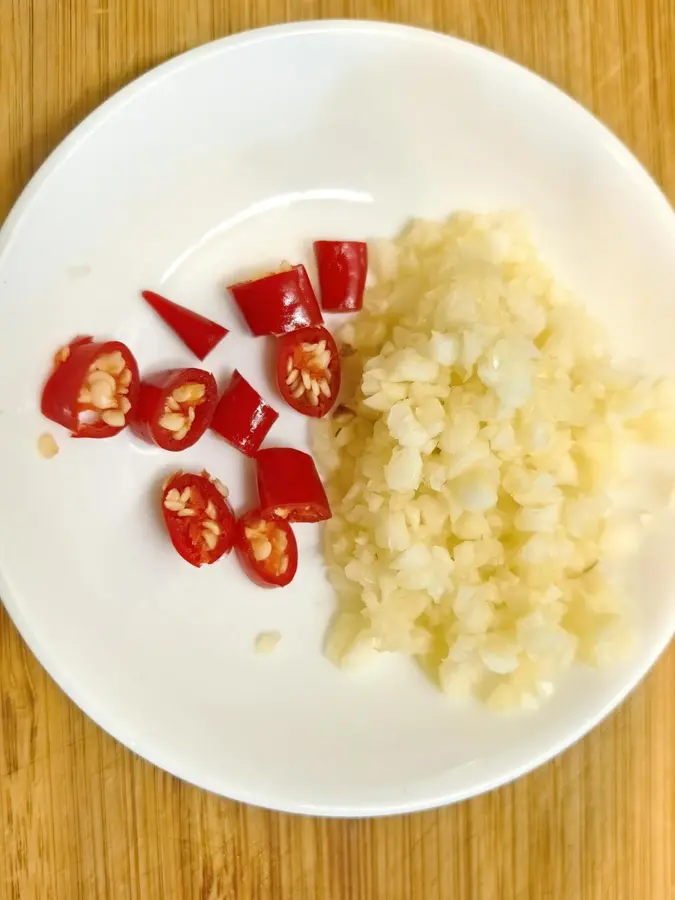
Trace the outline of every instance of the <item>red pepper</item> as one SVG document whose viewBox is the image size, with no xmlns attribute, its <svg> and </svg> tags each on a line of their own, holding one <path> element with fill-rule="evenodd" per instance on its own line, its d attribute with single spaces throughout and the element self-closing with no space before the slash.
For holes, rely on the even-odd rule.
<svg viewBox="0 0 675 900">
<path fill-rule="evenodd" d="M 314 247 L 317 264 L 321 296 L 322 309 L 329 312 L 352 312 L 362 309 L 368 266 L 367 244 L 363 242 L 337 241 L 315 241 Z"/>
<path fill-rule="evenodd" d="M 285 401 L 295 410 L 310 417 L 322 417 L 328 413 L 337 400 L 341 379 L 341 367 L 339 354 L 333 336 L 324 328 L 320 326 L 298 330 L 280 338 L 278 343 L 277 378 L 279 389 Z"/>
<path fill-rule="evenodd" d="M 217 387 L 213 374 L 197 368 L 183 368 L 162 371 L 141 382 L 138 400 L 131 422 L 133 430 L 141 437 L 165 450 L 180 451 L 194 445 L 209 427 L 217 402 Z"/>
<path fill-rule="evenodd" d="M 176 550 L 187 562 L 196 567 L 212 564 L 232 549 L 235 537 L 236 523 L 232 509 L 226 499 L 226 488 L 216 479 L 212 479 L 207 472 L 196 474 L 176 472 L 165 482 L 162 493 L 162 510 L 170 538 Z"/>
<path fill-rule="evenodd" d="M 155 311 L 193 353 L 202 361 L 206 356 L 228 333 L 227 329 L 205 317 L 181 306 L 152 291 L 143 291 L 142 296 Z"/>
<path fill-rule="evenodd" d="M 290 583 L 296 574 L 298 562 L 298 552 L 296 538 L 288 522 L 276 517 L 263 515 L 260 510 L 254 510 L 242 517 L 237 524 L 235 544 L 238 558 L 242 567 L 250 579 L 260 586 L 268 588 L 283 587 Z"/>
<path fill-rule="evenodd" d="M 296 449 L 279 447 L 260 450 L 257 457 L 257 484 L 261 510 L 265 516 L 273 515 L 291 522 L 316 522 L 329 519 L 332 515 L 326 494 L 312 457 L 308 454 Z"/>
<path fill-rule="evenodd" d="M 95 342 L 91 336 L 77 337 L 72 343 L 60 349 L 54 357 L 55 366 L 43 389 L 41 407 L 43 415 L 68 429 L 78 438 L 104 438 L 116 435 L 126 426 L 128 413 L 135 408 L 139 389 L 139 375 L 136 360 L 127 346 L 119 341 Z"/>
<path fill-rule="evenodd" d="M 236 369 L 217 406 L 210 427 L 237 449 L 249 457 L 254 458 L 271 427 L 278 418 L 278 414 L 244 378 Z"/>
<path fill-rule="evenodd" d="M 277 335 L 294 331 L 307 326 L 320 324 L 323 320 L 315 294 L 304 266 L 299 265 L 277 272 L 255 280 L 237 283 L 228 287 L 254 336 Z"/>
</svg>

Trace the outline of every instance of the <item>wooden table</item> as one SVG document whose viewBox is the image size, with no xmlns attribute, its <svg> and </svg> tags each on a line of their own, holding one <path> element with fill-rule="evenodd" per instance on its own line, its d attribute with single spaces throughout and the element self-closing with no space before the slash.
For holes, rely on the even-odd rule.
<svg viewBox="0 0 675 900">
<path fill-rule="evenodd" d="M 675 896 L 675 648 L 671 648 L 646 681 L 613 717 L 562 757 L 511 786 L 457 806 L 423 814 L 378 821 L 314 821 L 247 808 L 188 787 L 133 756 L 84 717 L 56 687 L 28 651 L 0 607 L 0 900 L 119 898 L 277 900 L 414 900 L 563 900 L 673 900 Z M 32 0 L 0 0 L 0 221 L 27 180 L 63 136 L 113 91 L 166 57 L 225 34 L 260 25 L 296 19 L 357 16 L 434 27 L 494 48 L 559 84 L 604 120 L 636 153 L 675 200 L 675 76 L 667 61 L 675 42 L 675 0 L 331 0 Z"/>
</svg>

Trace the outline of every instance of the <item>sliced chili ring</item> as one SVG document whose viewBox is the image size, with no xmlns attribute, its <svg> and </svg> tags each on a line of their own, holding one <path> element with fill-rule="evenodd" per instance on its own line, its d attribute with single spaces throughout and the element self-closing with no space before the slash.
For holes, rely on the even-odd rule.
<svg viewBox="0 0 675 900">
<path fill-rule="evenodd" d="M 251 458 L 255 456 L 271 427 L 278 418 L 278 414 L 260 395 L 236 369 L 216 408 L 210 427 L 237 449 Z"/>
<path fill-rule="evenodd" d="M 260 450 L 256 458 L 257 470 L 257 483 L 260 505 L 263 515 L 281 518 L 291 522 L 317 522 L 332 518 L 332 514 L 326 493 L 312 457 L 308 454 L 293 448 L 278 447 Z"/>
<path fill-rule="evenodd" d="M 128 416 L 136 407 L 139 388 L 139 374 L 136 360 L 127 346 L 119 341 L 95 341 L 89 335 L 75 339 L 55 353 L 54 368 L 44 387 L 41 400 L 41 408 L 43 415 L 70 430 L 77 438 L 104 438 L 114 436 L 126 426 Z"/>
<path fill-rule="evenodd" d="M 212 564 L 232 549 L 236 528 L 235 516 L 226 498 L 227 493 L 222 483 L 205 472 L 198 474 L 175 472 L 164 484 L 162 494 L 162 510 L 169 535 L 173 545 L 182 558 L 192 565 L 198 567 Z"/>
<path fill-rule="evenodd" d="M 314 248 L 318 271 L 321 297 L 321 306 L 325 312 L 352 312 L 360 310 L 363 305 L 363 299 L 368 267 L 367 243 L 352 241 L 330 241 L 323 240 L 314 242 Z"/>
<path fill-rule="evenodd" d="M 273 516 L 263 515 L 259 509 L 248 513 L 238 521 L 235 543 L 238 558 L 242 567 L 250 579 L 260 586 L 268 588 L 282 587 L 288 585 L 293 579 L 297 571 L 298 559 L 297 543 L 291 527 L 287 521 Z"/>
<path fill-rule="evenodd" d="M 180 451 L 194 445 L 209 427 L 217 401 L 217 386 L 212 373 L 196 368 L 181 368 L 162 371 L 142 381 L 135 413 L 132 417 L 132 427 L 139 436 L 165 450 Z"/>
<path fill-rule="evenodd" d="M 228 334 L 228 330 L 219 324 L 160 295 L 151 291 L 143 291 L 142 296 L 151 307 L 176 334 L 189 349 L 201 360 Z"/>
<path fill-rule="evenodd" d="M 298 330 L 283 336 L 278 340 L 277 377 L 279 389 L 284 400 L 295 410 L 309 417 L 324 417 L 337 401 L 341 379 L 341 365 L 336 343 L 328 330 L 320 326 Z"/>
<path fill-rule="evenodd" d="M 254 336 L 285 334 L 312 325 L 318 325 L 324 320 L 308 275 L 303 265 L 296 265 L 257 279 L 234 284 L 228 287 Z"/>
</svg>

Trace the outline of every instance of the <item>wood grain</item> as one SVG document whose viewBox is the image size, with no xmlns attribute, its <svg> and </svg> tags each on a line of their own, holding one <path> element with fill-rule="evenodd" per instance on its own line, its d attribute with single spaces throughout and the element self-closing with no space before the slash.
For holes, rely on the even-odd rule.
<svg viewBox="0 0 675 900">
<path fill-rule="evenodd" d="M 277 815 L 219 799 L 176 781 L 132 755 L 93 725 L 62 695 L 22 643 L 6 615 L 0 609 L 0 900 L 123 898 L 275 900 L 364 900 L 526 900 L 673 900 L 675 893 L 675 654 L 673 646 L 646 681 L 612 718 L 560 758 L 507 788 L 452 808 L 396 819 L 358 822 L 320 821 Z M 150 66 L 197 44 L 245 28 L 295 19 L 342 17 L 386 19 L 437 28 L 489 46 L 521 62 L 563 87 L 605 121 L 652 171 L 671 198 L 675 200 L 675 81 L 668 60 L 675 38 L 675 0 L 371 0 L 33 0 L 0 0 L 0 221 L 28 179 L 61 137 L 108 95 Z"/>
</svg>

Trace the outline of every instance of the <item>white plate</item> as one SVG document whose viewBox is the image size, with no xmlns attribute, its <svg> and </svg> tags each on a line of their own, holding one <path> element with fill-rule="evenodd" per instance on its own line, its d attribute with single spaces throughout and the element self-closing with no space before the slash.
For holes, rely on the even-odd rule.
<svg viewBox="0 0 675 900">
<path fill-rule="evenodd" d="M 313 237 L 392 235 L 411 214 L 441 218 L 457 208 L 527 207 L 543 251 L 610 328 L 619 349 L 648 356 L 656 368 L 672 368 L 675 218 L 662 195 L 632 156 L 598 122 L 552 86 L 506 60 L 452 38 L 394 26 L 350 22 L 294 25 L 249 33 L 209 45 L 169 62 L 122 91 L 79 127 L 40 170 L 6 223 L 0 239 L 0 457 L 4 477 L 0 510 L 0 591 L 11 615 L 34 652 L 73 700 L 110 733 L 153 763 L 214 792 L 269 807 L 321 814 L 366 815 L 425 808 L 466 797 L 507 781 L 552 756 L 600 720 L 642 676 L 674 632 L 672 522 L 652 534 L 632 573 L 644 618 L 638 652 L 626 666 L 601 673 L 576 670 L 545 709 L 535 715 L 496 718 L 479 709 L 455 710 L 406 660 L 389 658 L 360 674 L 342 675 L 323 658 L 320 645 L 334 602 L 322 574 L 316 527 L 298 528 L 302 559 L 298 579 L 282 593 L 253 588 L 231 557 L 211 569 L 195 570 L 178 559 L 157 520 L 152 491 L 171 467 L 206 467 L 229 484 L 238 509 L 251 500 L 251 467 L 239 454 L 209 436 L 179 457 L 143 446 L 126 434 L 106 442 L 71 441 L 54 426 L 62 452 L 49 463 L 36 453 L 36 438 L 48 425 L 37 412 L 40 390 L 52 350 L 78 332 L 114 336 L 129 343 L 144 368 L 191 359 L 139 298 L 139 289 L 152 287 L 226 324 L 232 331 L 207 361 L 220 378 L 236 366 L 269 394 L 262 344 L 247 336 L 222 287 L 248 266 L 307 258 Z M 285 411 L 273 432 L 274 442 L 306 443 L 306 420 Z M 280 629 L 283 641 L 272 657 L 255 656 L 252 643 L 259 630 Z"/>
</svg>

